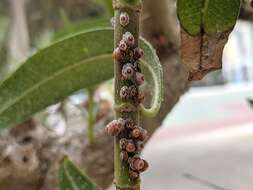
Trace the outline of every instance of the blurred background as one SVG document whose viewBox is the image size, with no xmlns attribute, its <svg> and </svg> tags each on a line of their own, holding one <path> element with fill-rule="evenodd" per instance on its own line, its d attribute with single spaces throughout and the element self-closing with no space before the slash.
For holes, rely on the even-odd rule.
<svg viewBox="0 0 253 190">
<path fill-rule="evenodd" d="M 253 190 L 253 184 L 253 57 L 252 53 L 253 45 L 253 10 L 250 6 L 250 0 L 244 0 L 239 19 L 224 50 L 223 59 L 223 69 L 210 74 L 201 81 L 188 83 L 186 69 L 180 64 L 179 53 L 179 38 L 178 34 L 179 26 L 176 18 L 175 5 L 176 0 L 144 0 L 142 20 L 142 34 L 155 47 L 164 68 L 165 86 L 165 100 L 160 114 L 152 120 L 144 118 L 142 124 L 150 133 L 150 138 L 142 155 L 150 162 L 150 168 L 142 177 L 142 189 L 149 190 Z M 31 119 L 10 130 L 3 130 L 0 134 L 0 189 L 7 190 L 57 190 L 57 173 L 58 163 L 66 153 L 92 178 L 105 190 L 111 185 L 113 174 L 113 164 L 112 139 L 104 135 L 103 130 L 105 124 L 113 118 L 113 106 L 112 87 L 113 81 L 109 81 L 99 86 L 89 89 L 83 89 L 65 100 L 37 114 Z M 113 14 L 110 0 L 0 0 L 0 80 L 3 80 L 30 56 L 37 51 L 67 36 L 80 32 L 86 24 L 99 23 L 103 26 L 110 26 L 110 19 Z"/>
</svg>

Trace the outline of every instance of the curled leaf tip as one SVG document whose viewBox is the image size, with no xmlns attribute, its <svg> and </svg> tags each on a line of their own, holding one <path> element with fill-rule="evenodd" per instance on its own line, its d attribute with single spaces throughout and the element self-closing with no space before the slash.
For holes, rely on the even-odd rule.
<svg viewBox="0 0 253 190">
<path fill-rule="evenodd" d="M 147 117 L 152 117 L 156 116 L 159 112 L 163 99 L 164 92 L 163 83 L 163 70 L 158 57 L 151 45 L 147 42 L 145 43 L 148 44 L 148 48 L 143 46 L 144 47 L 142 47 L 145 52 L 145 60 L 141 59 L 141 65 L 146 81 L 152 86 L 151 90 L 153 95 L 151 102 L 150 108 L 146 108 L 143 104 L 140 104 L 138 109 L 139 109 L 142 114 Z"/>
</svg>

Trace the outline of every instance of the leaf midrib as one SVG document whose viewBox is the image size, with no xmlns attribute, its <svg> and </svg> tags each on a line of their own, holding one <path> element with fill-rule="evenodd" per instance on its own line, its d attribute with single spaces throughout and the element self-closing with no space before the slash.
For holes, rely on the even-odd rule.
<svg viewBox="0 0 253 190">
<path fill-rule="evenodd" d="M 102 59 L 106 58 L 111 57 L 111 54 L 107 53 L 109 54 L 103 54 L 93 57 L 83 60 L 85 61 L 80 61 L 67 67 L 65 67 L 62 69 L 61 69 L 50 76 L 39 82 L 31 88 L 27 89 L 29 90 L 24 91 L 24 93 L 19 96 L 12 101 L 11 101 L 8 103 L 6 103 L 6 107 L 5 105 L 1 110 L 0 108 L 0 116 L 6 110 L 24 97 L 38 88 L 49 81 L 67 71 L 73 68 L 80 66 L 80 65 L 88 62 L 95 61 L 97 59 Z"/>
<path fill-rule="evenodd" d="M 70 174 L 69 174 L 67 169 L 65 165 L 63 166 L 64 170 L 63 168 L 65 175 L 66 173 L 66 176 L 68 179 L 70 183 L 74 190 L 79 190 L 79 189 L 76 184 L 75 184 L 73 179 Z"/>
</svg>

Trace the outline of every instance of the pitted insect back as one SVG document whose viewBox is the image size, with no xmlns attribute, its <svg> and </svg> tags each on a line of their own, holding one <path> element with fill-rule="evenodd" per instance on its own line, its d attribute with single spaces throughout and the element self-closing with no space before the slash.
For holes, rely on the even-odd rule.
<svg viewBox="0 0 253 190">
<path fill-rule="evenodd" d="M 128 25 L 129 23 L 129 16 L 126 12 L 122 12 L 120 15 L 120 24 L 124 27 Z"/>
</svg>

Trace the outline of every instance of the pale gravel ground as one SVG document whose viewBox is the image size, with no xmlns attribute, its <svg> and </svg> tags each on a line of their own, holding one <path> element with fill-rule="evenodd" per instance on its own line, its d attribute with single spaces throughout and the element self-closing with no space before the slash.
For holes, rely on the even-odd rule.
<svg viewBox="0 0 253 190">
<path fill-rule="evenodd" d="M 142 190 L 253 190 L 253 123 L 250 124 L 233 128 L 223 129 L 207 134 L 192 135 L 182 136 L 178 139 L 161 139 L 154 137 L 147 146 L 144 152 L 144 157 L 150 162 L 151 168 L 142 176 Z"/>
</svg>

